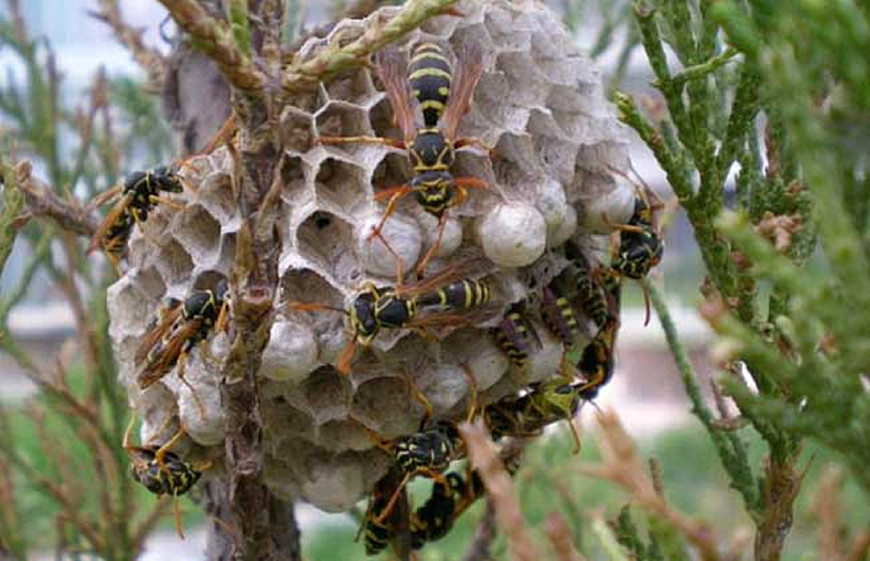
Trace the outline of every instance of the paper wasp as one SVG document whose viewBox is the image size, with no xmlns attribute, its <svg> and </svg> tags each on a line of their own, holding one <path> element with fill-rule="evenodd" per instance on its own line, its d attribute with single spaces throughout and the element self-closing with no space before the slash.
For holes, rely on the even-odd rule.
<svg viewBox="0 0 870 561">
<path fill-rule="evenodd" d="M 450 467 L 450 463 L 465 456 L 465 445 L 460 436 L 455 423 L 448 421 L 440 421 L 430 426 L 429 422 L 432 417 L 432 406 L 412 380 L 410 374 L 406 372 L 405 379 L 413 397 L 423 405 L 425 413 L 420 421 L 420 428 L 416 433 L 400 437 L 385 443 L 378 435 L 363 425 L 375 445 L 392 455 L 396 465 L 404 475 L 394 495 L 382 510 L 380 516 L 385 517 L 389 514 L 400 493 L 414 476 L 423 475 L 437 481 L 444 481 L 444 476 L 440 473 Z M 468 366 L 462 365 L 471 389 L 467 417 L 469 421 L 473 418 L 477 402 L 477 383 Z"/>
<path fill-rule="evenodd" d="M 413 397 L 423 405 L 425 411 L 418 432 L 385 442 L 375 433 L 363 425 L 375 445 L 393 456 L 395 464 L 404 475 L 394 495 L 382 510 L 380 516 L 385 517 L 389 514 L 401 491 L 412 478 L 418 475 L 422 475 L 438 481 L 444 481 L 442 473 L 449 467 L 450 463 L 465 456 L 464 444 L 454 423 L 450 421 L 440 421 L 430 426 L 429 422 L 432 417 L 432 407 L 425 395 L 414 384 L 410 374 L 406 372 L 405 377 Z M 475 379 L 467 365 L 462 365 L 463 370 L 469 381 L 471 392 L 466 420 L 471 420 L 475 414 L 477 387 Z"/>
<path fill-rule="evenodd" d="M 183 301 L 176 301 L 163 311 L 157 325 L 146 334 L 134 357 L 135 364 L 143 367 L 136 379 L 140 388 L 145 389 L 162 378 L 176 366 L 179 379 L 188 386 L 202 414 L 204 410 L 194 389 L 184 377 L 184 373 L 189 354 L 199 344 L 202 353 L 204 348 L 200 343 L 205 343 L 213 332 L 217 333 L 226 328 L 228 319 L 229 305 L 228 285 L 225 278 L 220 278 L 212 289 L 193 290 Z"/>
<path fill-rule="evenodd" d="M 166 495 L 173 497 L 174 522 L 177 533 L 183 540 L 184 536 L 181 524 L 178 498 L 189 491 L 202 475 L 202 471 L 211 466 L 210 461 L 198 466 L 184 461 L 176 454 L 170 450 L 185 434 L 180 428 L 171 439 L 161 446 L 135 446 L 131 444 L 131 436 L 136 417 L 132 415 L 123 440 L 123 448 L 131 460 L 131 474 L 134 480 L 141 484 L 152 493 L 159 496 Z"/>
<path fill-rule="evenodd" d="M 175 171 L 168 167 L 162 166 L 151 170 L 134 172 L 127 175 L 123 183 L 102 194 L 92 202 L 92 206 L 97 207 L 120 197 L 93 236 L 88 252 L 94 251 L 98 246 L 102 246 L 107 256 L 117 272 L 119 261 L 125 251 L 127 242 L 136 224 L 143 224 L 147 219 L 150 212 L 160 203 L 178 209 L 179 204 L 160 196 L 162 192 L 179 193 L 183 191 L 182 183 Z"/>
<path fill-rule="evenodd" d="M 658 196 L 632 168 L 632 171 L 641 184 L 636 183 L 622 171 L 611 168 L 611 171 L 631 182 L 637 194 L 632 215 L 626 224 L 619 224 L 614 227 L 619 231 L 618 242 L 612 249 L 611 268 L 620 275 L 637 280 L 644 278 L 652 268 L 659 264 L 663 255 L 664 246 L 659 225 L 656 219 L 657 212 L 665 206 Z M 650 318 L 649 299 L 646 290 L 644 290 L 646 313 L 645 326 Z"/>
<path fill-rule="evenodd" d="M 328 310 L 337 311 L 347 315 L 352 336 L 336 364 L 336 369 L 345 374 L 349 373 L 357 344 L 367 348 L 382 329 L 408 328 L 423 331 L 431 327 L 444 327 L 464 325 L 472 322 L 473 316 L 463 313 L 467 310 L 455 310 L 418 317 L 421 300 L 427 306 L 440 304 L 442 295 L 449 296 L 448 305 L 455 294 L 455 287 L 485 287 L 486 301 L 476 298 L 475 302 L 482 304 L 489 301 L 489 290 L 482 281 L 455 280 L 469 270 L 476 261 L 468 261 L 447 268 L 434 275 L 401 288 L 385 286 L 379 287 L 371 283 L 365 284 L 363 290 L 355 297 L 348 310 L 323 304 L 294 301 L 289 306 L 296 311 L 317 311 Z M 450 290 L 446 292 L 439 290 L 445 283 Z"/>
<path fill-rule="evenodd" d="M 448 209 L 462 204 L 467 197 L 467 188 L 487 188 L 485 181 L 471 177 L 455 177 L 450 173 L 456 150 L 464 146 L 482 143 L 476 138 L 456 138 L 460 119 L 468 110 L 483 68 L 483 53 L 480 45 L 469 41 L 458 52 L 456 73 L 452 72 L 439 47 L 428 43 L 419 46 L 414 52 L 409 72 L 401 52 L 394 48 L 387 48 L 376 55 L 377 73 L 385 87 L 397 123 L 403 134 L 403 140 L 364 136 L 342 137 L 321 137 L 318 142 L 331 145 L 358 142 L 378 143 L 407 151 L 413 167 L 413 177 L 409 184 L 383 190 L 376 195 L 375 200 L 389 199 L 383 217 L 370 236 L 380 238 L 389 250 L 393 251 L 381 234 L 382 228 L 402 197 L 412 193 L 423 209 L 439 220 L 437 239 L 417 267 L 418 276 L 422 276 L 428 263 L 438 250 L 445 228 Z M 410 98 L 409 85 L 414 88 L 414 94 L 421 106 L 424 118 L 424 126 L 418 128 Z M 403 276 L 402 260 L 393 252 L 397 259 L 399 284 Z"/>
<path fill-rule="evenodd" d="M 652 206 L 645 196 L 640 195 L 635 200 L 634 212 L 626 225 L 621 225 L 620 240 L 618 251 L 610 266 L 624 276 L 638 280 L 644 278 L 652 268 L 660 262 L 663 254 L 663 243 L 653 221 L 654 211 L 660 207 Z"/>
<path fill-rule="evenodd" d="M 534 327 L 526 316 L 526 303 L 522 301 L 513 304 L 509 307 L 502 320 L 494 330 L 496 342 L 517 369 L 521 369 L 525 367 L 530 353 L 541 348 L 541 342 Z"/>
<path fill-rule="evenodd" d="M 564 420 L 568 420 L 575 446 L 574 453 L 578 452 L 580 448 L 579 436 L 573 422 L 574 417 L 579 407 L 585 382 L 577 380 L 568 382 L 560 376 L 531 386 L 528 392 L 519 396 L 508 396 L 484 408 L 484 418 L 494 439 L 504 436 L 525 437 L 538 435 L 546 426 Z"/>
</svg>

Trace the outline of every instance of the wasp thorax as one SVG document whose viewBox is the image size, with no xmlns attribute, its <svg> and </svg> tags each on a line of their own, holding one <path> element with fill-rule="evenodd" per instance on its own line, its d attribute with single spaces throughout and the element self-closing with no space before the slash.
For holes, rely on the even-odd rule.
<svg viewBox="0 0 870 561">
<path fill-rule="evenodd" d="M 414 168 L 421 172 L 434 169 L 447 170 L 453 165 L 455 157 L 453 146 L 445 138 L 438 128 L 421 130 L 416 137 L 409 151 L 414 163 Z"/>
</svg>

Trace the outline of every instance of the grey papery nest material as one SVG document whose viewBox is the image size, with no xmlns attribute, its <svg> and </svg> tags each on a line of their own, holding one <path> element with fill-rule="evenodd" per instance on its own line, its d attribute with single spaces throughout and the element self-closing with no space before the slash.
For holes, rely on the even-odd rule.
<svg viewBox="0 0 870 561">
<path fill-rule="evenodd" d="M 439 332 L 430 340 L 407 330 L 382 330 L 369 350 L 357 353 L 352 376 L 342 376 L 332 366 L 350 337 L 343 314 L 335 312 L 291 312 L 286 303 L 293 301 L 318 302 L 345 308 L 368 279 L 380 285 L 395 283 L 395 259 L 379 241 L 366 239 L 384 211 L 373 199 L 377 188 L 406 184 L 412 173 L 405 152 L 379 145 L 316 146 L 315 136 L 373 135 L 400 138 L 388 101 L 372 72 L 361 66 L 357 72 L 327 84 L 309 107 L 285 106 L 280 119 L 285 136 L 281 227 L 280 286 L 275 303 L 277 315 L 259 375 L 266 437 L 266 482 L 279 497 L 303 499 L 326 511 L 346 511 L 370 489 L 387 468 L 391 457 L 374 447 L 362 424 L 388 439 L 416 431 L 424 410 L 411 395 L 402 375 L 406 370 L 431 403 L 437 418 L 460 419 L 466 412 L 470 387 L 461 365 L 467 363 L 476 376 L 481 406 L 557 372 L 563 349 L 536 317 L 534 321 L 543 343 L 523 372 L 512 369 L 490 334 L 490 323 Z M 486 256 L 475 276 L 487 274 L 495 304 L 502 308 L 537 293 L 566 263 L 557 247 L 572 237 L 588 248 L 593 234 L 607 234 L 607 222 L 624 222 L 632 212 L 634 194 L 630 186 L 613 178 L 610 169 L 626 170 L 628 164 L 626 136 L 604 96 L 600 76 L 554 15 L 539 3 L 499 1 L 459 3 L 465 17 L 437 17 L 402 40 L 403 52 L 422 40 L 437 42 L 451 56 L 467 40 L 481 43 L 485 68 L 470 111 L 461 121 L 460 136 L 478 137 L 497 150 L 493 159 L 473 146 L 458 151 L 453 174 L 485 179 L 490 189 L 473 189 L 466 204 L 450 210 L 441 250 L 429 266 L 430 273 L 477 256 Z M 177 197 L 187 203 L 182 211 L 157 210 L 130 241 L 126 272 L 109 290 L 110 330 L 120 364 L 120 375 L 150 436 L 175 413 L 198 448 L 220 447 L 224 438 L 224 417 L 219 392 L 220 364 L 226 349 L 226 334 L 211 337 L 212 363 L 194 350 L 186 372 L 205 409 L 202 417 L 188 389 L 173 371 L 144 392 L 138 389 L 132 355 L 167 297 L 180 298 L 231 268 L 240 219 L 230 190 L 230 156 L 223 147 L 211 154 L 193 159 L 181 174 L 194 188 Z M 437 221 L 406 196 L 382 232 L 410 269 L 434 241 Z M 327 39 L 310 39 L 303 53 L 354 28 L 365 28 L 378 14 L 365 20 L 341 22 Z"/>
</svg>

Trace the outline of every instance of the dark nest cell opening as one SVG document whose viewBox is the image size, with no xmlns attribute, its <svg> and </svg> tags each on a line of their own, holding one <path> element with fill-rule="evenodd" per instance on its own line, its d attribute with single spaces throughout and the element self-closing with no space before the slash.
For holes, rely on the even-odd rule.
<svg viewBox="0 0 870 561">
<path fill-rule="evenodd" d="M 219 222 L 202 206 L 197 204 L 186 207 L 177 219 L 174 231 L 176 238 L 186 247 L 193 252 L 210 254 L 217 250 L 220 239 L 221 227 Z"/>
<path fill-rule="evenodd" d="M 334 158 L 327 158 L 321 162 L 320 168 L 315 178 L 315 188 L 316 196 L 336 205 L 348 213 L 352 213 L 357 207 L 365 202 L 366 194 L 370 184 L 365 169 L 355 164 Z"/>
</svg>

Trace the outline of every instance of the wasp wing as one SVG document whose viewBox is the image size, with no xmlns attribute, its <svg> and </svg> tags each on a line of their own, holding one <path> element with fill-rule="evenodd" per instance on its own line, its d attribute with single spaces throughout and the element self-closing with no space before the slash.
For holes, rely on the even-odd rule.
<svg viewBox="0 0 870 561">
<path fill-rule="evenodd" d="M 120 195 L 122 191 L 122 185 L 117 185 L 113 187 L 93 198 L 86 206 L 86 211 L 90 211 L 102 206 Z"/>
<path fill-rule="evenodd" d="M 182 353 L 186 344 L 202 327 L 202 318 L 194 318 L 186 321 L 179 327 L 172 332 L 168 340 L 151 359 L 136 379 L 141 389 L 145 389 L 163 377 L 174 367 Z"/>
<path fill-rule="evenodd" d="M 175 305 L 165 310 L 157 325 L 146 334 L 134 357 L 134 362 L 137 366 L 143 364 L 152 350 L 164 337 L 169 332 L 170 328 L 174 325 L 181 315 L 181 302 L 177 302 Z"/>
<path fill-rule="evenodd" d="M 500 312 L 500 307 L 491 305 L 489 306 L 475 308 L 470 311 L 461 311 L 451 310 L 427 315 L 415 319 L 407 323 L 402 327 L 419 329 L 434 328 L 443 328 L 460 327 L 482 323 L 488 321 L 497 316 Z"/>
<path fill-rule="evenodd" d="M 444 112 L 442 119 L 444 136 L 451 141 L 455 140 L 461 118 L 470 108 L 472 97 L 483 72 L 483 53 L 481 45 L 473 40 L 462 45 L 458 51 L 454 83 L 451 87 L 450 98 Z"/>
<path fill-rule="evenodd" d="M 407 70 L 404 56 L 395 48 L 386 48 L 376 55 L 376 65 L 377 73 L 384 86 L 394 114 L 394 119 L 397 125 L 401 129 L 406 145 L 410 145 L 416 134 L 416 125 L 407 78 Z"/>
<path fill-rule="evenodd" d="M 92 253 L 100 246 L 109 230 L 116 222 L 122 218 L 135 197 L 131 194 L 127 194 L 113 206 L 93 236 L 86 253 Z"/>
<path fill-rule="evenodd" d="M 445 285 L 455 280 L 466 277 L 476 270 L 479 271 L 484 265 L 484 260 L 481 258 L 473 258 L 461 262 L 446 268 L 431 276 L 422 279 L 413 283 L 397 288 L 396 293 L 401 297 L 408 297 L 423 294 L 429 292 Z"/>
</svg>

